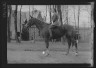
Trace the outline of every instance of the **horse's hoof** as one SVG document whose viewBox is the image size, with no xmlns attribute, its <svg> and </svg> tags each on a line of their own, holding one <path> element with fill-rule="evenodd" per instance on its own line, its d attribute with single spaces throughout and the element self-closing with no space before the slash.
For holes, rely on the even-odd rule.
<svg viewBox="0 0 96 68">
<path fill-rule="evenodd" d="M 66 55 L 70 54 L 68 53 L 64 54 Z"/>
<path fill-rule="evenodd" d="M 42 54 L 45 54 L 45 51 L 43 51 Z"/>
<path fill-rule="evenodd" d="M 78 56 L 78 53 L 75 53 L 76 56 Z"/>
<path fill-rule="evenodd" d="M 78 54 L 75 55 L 78 56 Z"/>
<path fill-rule="evenodd" d="M 69 54 L 64 54 L 67 55 Z"/>
<path fill-rule="evenodd" d="M 49 56 L 49 53 L 47 53 L 46 56 Z"/>
<path fill-rule="evenodd" d="M 45 57 L 47 57 L 49 56 L 49 53 L 47 53 L 43 55 L 45 55 Z"/>
<path fill-rule="evenodd" d="M 44 51 L 41 53 L 46 56 L 49 56 L 49 53 L 47 53 Z"/>
</svg>

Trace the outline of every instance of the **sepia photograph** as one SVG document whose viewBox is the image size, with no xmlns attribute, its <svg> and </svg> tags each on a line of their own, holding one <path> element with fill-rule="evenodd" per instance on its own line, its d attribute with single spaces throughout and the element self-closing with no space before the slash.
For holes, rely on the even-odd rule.
<svg viewBox="0 0 96 68">
<path fill-rule="evenodd" d="M 83 5 L 7 5 L 7 63 L 10 64 L 61 64 L 59 63 L 66 64 L 91 64 L 89 65 L 93 66 L 93 53 L 94 49 L 93 43 L 94 25 L 93 16 L 94 2 L 90 2 L 90 4 L 86 5 L 87 4 Z"/>
</svg>

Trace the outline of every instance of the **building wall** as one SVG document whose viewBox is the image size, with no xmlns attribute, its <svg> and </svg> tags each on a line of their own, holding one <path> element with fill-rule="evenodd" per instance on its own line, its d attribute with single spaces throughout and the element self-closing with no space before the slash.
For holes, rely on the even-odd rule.
<svg viewBox="0 0 96 68">
<path fill-rule="evenodd" d="M 40 39 L 39 32 L 39 30 L 35 27 L 37 26 L 31 26 L 33 27 L 29 28 L 29 39 L 31 40 L 35 38 L 35 40 L 39 40 Z"/>
</svg>

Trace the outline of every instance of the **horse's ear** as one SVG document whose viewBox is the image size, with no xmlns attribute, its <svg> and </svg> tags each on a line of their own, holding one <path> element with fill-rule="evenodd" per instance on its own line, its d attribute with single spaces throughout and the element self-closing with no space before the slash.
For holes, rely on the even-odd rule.
<svg viewBox="0 0 96 68">
<path fill-rule="evenodd" d="M 31 14 L 30 17 L 32 18 Z"/>
</svg>

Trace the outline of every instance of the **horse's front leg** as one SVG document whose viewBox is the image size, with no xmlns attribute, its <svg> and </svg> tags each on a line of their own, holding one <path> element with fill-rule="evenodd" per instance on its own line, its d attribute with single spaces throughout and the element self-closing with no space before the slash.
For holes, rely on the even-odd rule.
<svg viewBox="0 0 96 68">
<path fill-rule="evenodd" d="M 43 51 L 43 55 L 44 53 L 47 57 L 49 54 L 49 40 L 47 39 L 45 39 L 46 51 Z"/>
<path fill-rule="evenodd" d="M 63 36 L 62 38 L 61 36 L 61 41 L 64 46 L 65 44 L 65 36 Z"/>
</svg>

